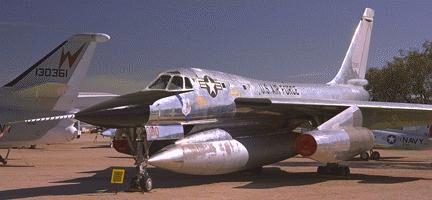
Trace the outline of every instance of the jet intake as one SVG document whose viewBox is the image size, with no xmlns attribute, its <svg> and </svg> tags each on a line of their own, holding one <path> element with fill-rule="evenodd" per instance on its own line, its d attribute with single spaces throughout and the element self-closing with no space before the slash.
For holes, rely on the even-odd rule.
<svg viewBox="0 0 432 200">
<path fill-rule="evenodd" d="M 322 163 L 337 163 L 341 161 L 350 159 L 362 152 L 370 150 L 374 144 L 374 137 L 372 133 L 369 129 L 361 127 L 344 127 L 343 129 L 335 130 L 320 130 L 308 132 L 299 136 L 296 140 L 296 152 L 305 157 L 308 157 Z"/>
</svg>

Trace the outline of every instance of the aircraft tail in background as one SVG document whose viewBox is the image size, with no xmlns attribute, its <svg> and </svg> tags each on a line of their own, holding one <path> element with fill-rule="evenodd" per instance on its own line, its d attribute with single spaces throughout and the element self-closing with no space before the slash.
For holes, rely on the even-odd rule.
<svg viewBox="0 0 432 200">
<path fill-rule="evenodd" d="M 111 38 L 107 34 L 99 33 L 84 33 L 74 35 L 62 43 L 23 73 L 2 87 L 7 89 L 15 95 L 24 98 L 28 97 L 42 99 L 44 98 L 57 99 L 56 101 L 50 101 L 50 105 L 46 105 L 49 109 L 57 111 L 69 111 L 73 102 L 77 97 L 80 84 L 86 76 L 90 63 L 92 57 L 97 43 L 105 42 Z"/>
</svg>

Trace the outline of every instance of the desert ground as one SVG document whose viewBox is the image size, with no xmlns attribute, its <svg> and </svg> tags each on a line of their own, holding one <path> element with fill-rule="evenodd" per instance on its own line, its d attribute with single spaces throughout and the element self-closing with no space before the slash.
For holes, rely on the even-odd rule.
<svg viewBox="0 0 432 200">
<path fill-rule="evenodd" d="M 150 193 L 127 192 L 129 183 L 134 174 L 133 159 L 129 156 L 118 153 L 113 149 L 109 147 L 109 139 L 98 136 L 95 141 L 95 134 L 84 134 L 81 138 L 66 144 L 40 145 L 35 149 L 13 149 L 10 155 L 10 159 L 7 166 L 0 166 L 0 199 L 23 199 L 27 198 L 44 199 L 214 199 L 340 199 L 432 199 L 432 150 L 414 151 L 379 150 L 383 159 L 379 161 L 361 161 L 357 159 L 346 162 L 351 168 L 351 175 L 347 177 L 339 177 L 316 175 L 317 163 L 306 158 L 296 157 L 265 167 L 261 175 L 257 175 L 241 172 L 231 174 L 214 176 L 196 176 L 179 174 L 151 167 L 150 172 L 153 178 L 154 189 Z M 121 168 L 126 169 L 125 185 L 111 185 L 110 180 L 112 168 Z M 4 156 L 7 150 L 1 149 L 0 153 Z"/>
</svg>

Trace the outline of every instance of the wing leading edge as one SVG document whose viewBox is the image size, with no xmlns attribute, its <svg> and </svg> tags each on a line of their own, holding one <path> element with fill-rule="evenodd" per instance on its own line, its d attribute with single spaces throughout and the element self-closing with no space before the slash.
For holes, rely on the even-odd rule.
<svg viewBox="0 0 432 200">
<path fill-rule="evenodd" d="M 405 126 L 411 126 L 432 124 L 432 105 L 382 102 L 362 101 L 340 100 L 336 101 L 332 100 L 302 99 L 256 98 L 237 98 L 235 101 L 237 108 L 240 112 L 261 112 L 278 113 L 281 115 L 298 116 L 301 118 L 316 119 L 320 119 L 324 122 L 334 116 L 346 109 L 352 106 L 357 106 L 362 111 L 363 117 L 363 126 L 370 129 L 399 128 Z"/>
</svg>

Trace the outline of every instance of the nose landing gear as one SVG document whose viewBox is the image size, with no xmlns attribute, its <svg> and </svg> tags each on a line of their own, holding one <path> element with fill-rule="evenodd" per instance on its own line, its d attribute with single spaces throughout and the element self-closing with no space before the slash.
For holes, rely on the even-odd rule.
<svg viewBox="0 0 432 200">
<path fill-rule="evenodd" d="M 133 191 L 141 191 L 148 192 L 152 190 L 153 186 L 153 184 L 152 179 L 147 170 L 149 154 L 149 142 L 148 142 L 144 128 L 134 128 L 134 130 L 136 137 L 136 141 L 135 162 L 137 173 L 135 177 L 131 180 L 130 186 L 130 190 Z"/>
</svg>

